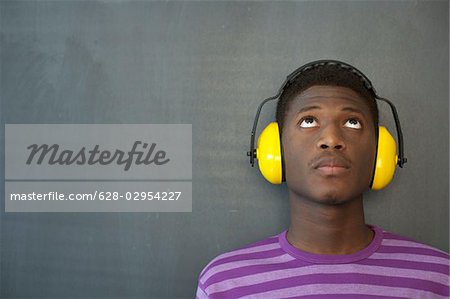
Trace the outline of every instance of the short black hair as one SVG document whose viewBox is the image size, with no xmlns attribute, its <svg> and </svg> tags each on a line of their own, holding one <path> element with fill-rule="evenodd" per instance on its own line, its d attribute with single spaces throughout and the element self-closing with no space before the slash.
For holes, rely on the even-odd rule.
<svg viewBox="0 0 450 299">
<path fill-rule="evenodd" d="M 378 109 L 376 100 L 373 94 L 366 86 L 360 76 L 356 75 L 351 69 L 335 64 L 320 64 L 302 72 L 288 85 L 284 89 L 277 103 L 276 118 L 279 126 L 280 134 L 281 134 L 284 124 L 285 117 L 288 110 L 290 102 L 298 95 L 310 87 L 318 85 L 327 86 L 337 86 L 350 88 L 364 99 L 366 99 L 373 117 L 376 132 L 377 131 L 379 118 L 378 113 Z"/>
</svg>

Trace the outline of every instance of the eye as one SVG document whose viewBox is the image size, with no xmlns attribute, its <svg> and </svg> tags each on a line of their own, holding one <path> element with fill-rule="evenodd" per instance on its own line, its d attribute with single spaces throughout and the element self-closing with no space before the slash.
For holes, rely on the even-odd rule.
<svg viewBox="0 0 450 299">
<path fill-rule="evenodd" d="M 300 127 L 304 128 L 308 128 L 317 127 L 318 125 L 318 123 L 314 117 L 304 117 L 300 122 Z"/>
<path fill-rule="evenodd" d="M 351 118 L 346 121 L 345 126 L 350 128 L 357 129 L 361 129 L 362 127 L 362 126 L 359 120 L 355 119 L 356 118 Z"/>
</svg>

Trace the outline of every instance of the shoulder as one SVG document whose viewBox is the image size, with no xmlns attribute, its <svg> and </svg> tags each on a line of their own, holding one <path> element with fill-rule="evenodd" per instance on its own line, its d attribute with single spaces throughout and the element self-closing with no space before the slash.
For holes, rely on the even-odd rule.
<svg viewBox="0 0 450 299">
<path fill-rule="evenodd" d="M 228 269 L 234 266 L 238 266 L 241 261 L 245 261 L 257 259 L 270 253 L 274 250 L 281 249 L 278 240 L 278 234 L 267 238 L 263 240 L 249 244 L 245 246 L 229 252 L 223 253 L 219 255 L 209 262 L 205 267 L 200 274 L 200 279 L 206 275 L 219 271 L 223 270 Z"/>
<path fill-rule="evenodd" d="M 427 281 L 435 283 L 440 283 L 448 288 L 450 261 L 449 254 L 446 252 L 408 237 L 402 236 L 391 232 L 383 231 L 383 238 L 380 246 L 376 252 L 368 259 L 371 264 L 382 266 L 392 270 L 401 271 L 403 276 L 408 276 L 423 281 Z"/>
<path fill-rule="evenodd" d="M 409 237 L 404 236 L 394 233 L 383 230 L 383 237 L 380 249 L 379 251 L 395 253 L 401 253 L 414 255 L 427 256 L 434 256 L 443 258 L 448 260 L 450 255 L 446 252 Z"/>
<path fill-rule="evenodd" d="M 226 282 L 228 283 L 236 278 L 249 274 L 257 268 L 265 267 L 265 265 L 277 263 L 287 257 L 287 256 L 279 244 L 278 235 L 275 235 L 260 241 L 252 243 L 238 249 L 225 253 L 221 254 L 209 262 L 201 272 L 199 276 L 199 288 L 206 292 L 211 291 L 213 288 L 220 287 Z"/>
</svg>

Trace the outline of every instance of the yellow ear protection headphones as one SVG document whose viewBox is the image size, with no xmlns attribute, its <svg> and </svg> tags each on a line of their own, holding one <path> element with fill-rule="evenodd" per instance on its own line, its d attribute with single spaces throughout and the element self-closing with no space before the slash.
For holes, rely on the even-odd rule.
<svg viewBox="0 0 450 299">
<path fill-rule="evenodd" d="M 250 150 L 247 154 L 250 158 L 250 163 L 253 168 L 256 158 L 258 161 L 259 169 L 264 177 L 273 184 L 280 184 L 285 181 L 283 156 L 278 122 L 272 122 L 263 130 L 258 139 L 257 146 L 255 149 L 255 134 L 260 113 L 263 105 L 269 101 L 274 100 L 279 98 L 287 86 L 294 82 L 297 77 L 304 72 L 319 66 L 328 65 L 336 65 L 358 76 L 369 92 L 373 95 L 376 100 L 380 100 L 387 103 L 390 107 L 394 117 L 399 145 L 399 153 L 397 157 L 396 143 L 393 137 L 385 127 L 379 126 L 377 132 L 377 148 L 372 180 L 370 188 L 374 190 L 380 190 L 389 184 L 393 177 L 397 165 L 402 168 L 407 161 L 403 152 L 403 137 L 397 111 L 393 103 L 386 99 L 378 96 L 371 82 L 364 74 L 354 67 L 346 63 L 334 60 L 318 60 L 302 66 L 289 75 L 275 96 L 265 99 L 259 106 L 255 118 L 251 135 Z"/>
</svg>

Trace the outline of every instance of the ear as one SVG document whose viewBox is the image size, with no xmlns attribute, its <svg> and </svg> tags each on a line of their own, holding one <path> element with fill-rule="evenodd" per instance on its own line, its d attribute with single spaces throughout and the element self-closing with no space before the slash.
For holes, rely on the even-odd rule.
<svg viewBox="0 0 450 299">
<path fill-rule="evenodd" d="M 256 154 L 260 171 L 266 180 L 273 184 L 281 184 L 283 177 L 281 146 L 279 127 L 277 122 L 271 122 L 262 132 L 258 139 Z"/>
<path fill-rule="evenodd" d="M 375 164 L 375 167 L 371 189 L 376 190 L 382 189 L 388 185 L 391 181 L 394 175 L 398 159 L 398 157 L 396 153 L 397 147 L 394 139 L 387 129 L 383 126 L 379 126 L 377 153 Z"/>
</svg>

